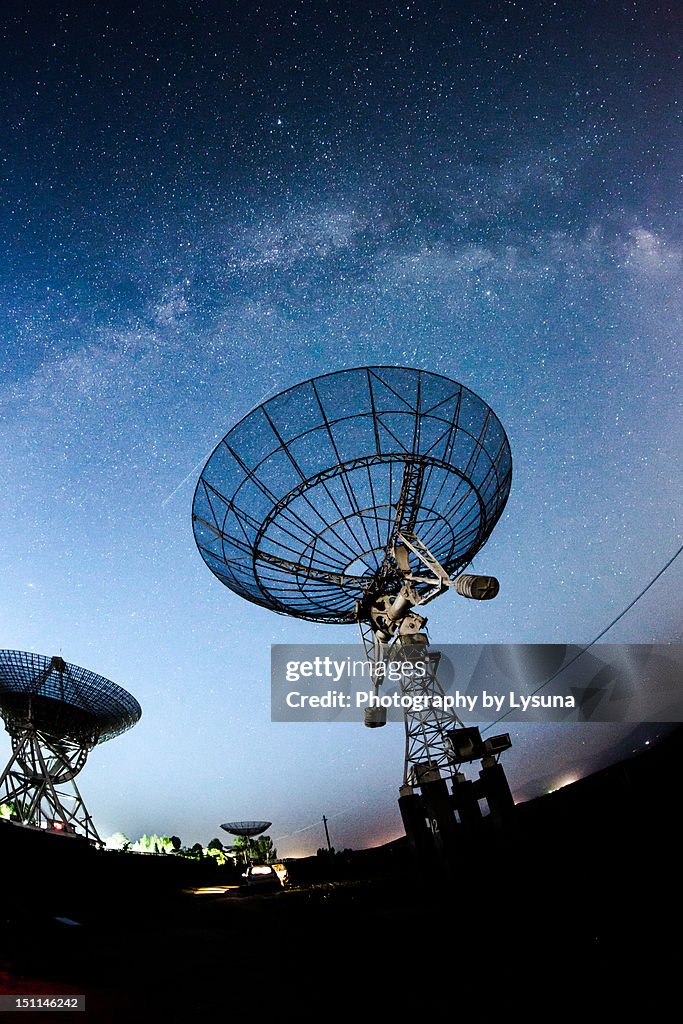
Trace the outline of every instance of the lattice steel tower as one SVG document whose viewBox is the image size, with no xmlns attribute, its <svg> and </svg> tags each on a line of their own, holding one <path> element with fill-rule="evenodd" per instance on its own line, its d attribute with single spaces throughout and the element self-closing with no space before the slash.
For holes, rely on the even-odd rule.
<svg viewBox="0 0 683 1024">
<path fill-rule="evenodd" d="M 66 663 L 59 655 L 49 658 L 28 652 L 4 650 L 0 652 L 0 712 L 11 738 L 12 754 L 0 778 L 0 803 L 7 807 L 12 819 L 22 824 L 68 832 L 81 833 L 89 839 L 100 840 L 75 781 L 93 747 L 124 732 L 140 719 L 141 709 L 137 701 L 121 687 L 91 671 Z"/>
</svg>

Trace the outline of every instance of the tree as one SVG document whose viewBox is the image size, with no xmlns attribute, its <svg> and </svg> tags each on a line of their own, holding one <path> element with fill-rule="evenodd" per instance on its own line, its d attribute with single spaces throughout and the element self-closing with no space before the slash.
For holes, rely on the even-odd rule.
<svg viewBox="0 0 683 1024">
<path fill-rule="evenodd" d="M 204 852 L 205 855 L 214 859 L 220 867 L 222 866 L 227 862 L 228 858 L 220 841 L 216 841 L 212 841 Z M 215 842 L 218 842 L 218 845 L 214 845 Z"/>
<path fill-rule="evenodd" d="M 107 849 L 127 851 L 131 849 L 131 842 L 126 835 L 121 832 L 117 832 L 106 838 L 105 845 Z"/>
<path fill-rule="evenodd" d="M 137 852 L 142 852 L 162 854 L 166 854 L 174 852 L 175 848 L 172 839 L 167 836 L 160 836 L 156 834 L 149 836 L 145 834 L 133 844 L 131 848 Z"/>
<path fill-rule="evenodd" d="M 273 844 L 271 837 L 267 835 L 263 835 L 255 838 L 240 836 L 236 837 L 234 845 L 239 852 L 243 860 L 249 859 L 253 862 L 262 863 L 273 863 L 277 858 L 277 851 Z"/>
</svg>

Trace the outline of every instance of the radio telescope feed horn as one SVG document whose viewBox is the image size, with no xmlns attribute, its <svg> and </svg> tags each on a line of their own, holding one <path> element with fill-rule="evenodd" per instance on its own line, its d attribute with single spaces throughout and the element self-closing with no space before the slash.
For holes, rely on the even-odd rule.
<svg viewBox="0 0 683 1024">
<path fill-rule="evenodd" d="M 454 585 L 456 590 L 461 596 L 476 600 L 489 600 L 494 598 L 498 595 L 500 588 L 499 582 L 494 576 L 481 576 L 477 575 L 463 574 L 456 579 Z"/>
</svg>

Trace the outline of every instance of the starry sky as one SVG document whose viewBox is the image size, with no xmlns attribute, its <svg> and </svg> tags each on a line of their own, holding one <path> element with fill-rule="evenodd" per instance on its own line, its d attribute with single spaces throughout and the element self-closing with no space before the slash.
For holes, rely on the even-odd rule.
<svg viewBox="0 0 683 1024">
<path fill-rule="evenodd" d="M 473 567 L 501 578 L 501 596 L 485 605 L 445 596 L 428 610 L 434 642 L 588 642 L 635 597 L 680 545 L 681 359 L 681 18 L 673 2 L 283 2 L 33 3 L 3 4 L 0 128 L 0 401 L 1 647 L 57 654 L 122 684 L 142 703 L 143 719 L 132 731 L 94 750 L 79 783 L 100 834 L 162 832 L 207 843 L 226 819 L 269 818 L 281 856 L 313 852 L 324 843 L 323 813 L 336 847 L 373 845 L 401 834 L 396 798 L 404 761 L 401 725 L 371 731 L 349 723 L 270 723 L 270 643 L 355 642 L 355 629 L 289 620 L 238 598 L 213 578 L 194 547 L 191 495 L 202 467 L 219 438 L 261 399 L 316 374 L 372 363 L 423 367 L 459 380 L 491 404 L 508 432 L 515 469 L 505 514 Z M 632 725 L 510 726 L 514 745 L 505 762 L 516 794 L 530 795 L 609 760 Z M 680 558 L 605 638 L 613 643 L 681 640 Z M 0 758 L 11 748 L 3 731 Z"/>
</svg>

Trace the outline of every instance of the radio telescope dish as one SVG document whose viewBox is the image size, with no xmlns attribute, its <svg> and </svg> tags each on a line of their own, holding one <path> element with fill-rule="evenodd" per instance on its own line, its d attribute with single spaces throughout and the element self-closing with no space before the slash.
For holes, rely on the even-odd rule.
<svg viewBox="0 0 683 1024">
<path fill-rule="evenodd" d="M 243 852 L 246 859 L 247 864 L 251 863 L 251 859 L 254 846 L 252 839 L 262 833 L 271 826 L 272 822 L 266 821 L 241 821 L 222 824 L 220 827 L 233 835 L 246 838 L 246 846 Z"/>
<path fill-rule="evenodd" d="M 254 837 L 262 833 L 273 824 L 267 821 L 242 821 L 222 824 L 220 827 L 231 834 L 244 837 Z"/>
<path fill-rule="evenodd" d="M 449 577 L 459 576 L 485 542 L 503 512 L 511 484 L 511 454 L 505 431 L 490 407 L 468 388 L 443 376 L 423 370 L 393 367 L 366 367 L 325 374 L 293 387 L 259 405 L 226 434 L 206 463 L 193 498 L 193 526 L 196 543 L 206 564 L 221 582 L 240 596 L 280 613 L 320 622 L 349 623 L 358 620 L 357 604 L 401 582 L 393 552 L 401 534 L 416 535 Z M 425 595 L 431 584 L 415 579 L 416 592 Z M 407 555 L 412 570 L 420 569 L 420 559 L 412 552 Z"/>
<path fill-rule="evenodd" d="M 0 714 L 11 737 L 12 755 L 0 778 L 0 802 L 10 806 L 13 818 L 23 824 L 75 833 L 80 828 L 88 838 L 99 838 L 74 781 L 84 765 L 91 748 L 130 729 L 141 717 L 141 706 L 129 693 L 114 683 L 90 671 L 67 663 L 59 655 L 49 658 L 29 652 L 2 650 L 0 654 Z"/>
<path fill-rule="evenodd" d="M 386 723 L 386 709 L 379 698 L 386 662 L 393 658 L 403 666 L 400 681 L 406 736 L 403 784 L 399 804 L 408 836 L 417 850 L 450 846 L 459 827 L 444 779 L 460 785 L 463 744 L 453 741 L 454 730 L 464 727 L 455 710 L 446 710 L 445 694 L 437 675 L 440 653 L 428 653 L 427 619 L 416 610 L 451 588 L 467 599 L 487 600 L 496 596 L 500 586 L 494 577 L 464 573 L 503 513 L 511 486 L 512 464 L 509 442 L 500 421 L 485 401 L 463 385 L 444 376 L 419 369 L 379 366 L 339 371 L 310 379 L 263 402 L 228 432 L 209 457 L 198 482 L 193 501 L 193 530 L 200 554 L 216 577 L 239 596 L 280 613 L 318 622 L 359 624 L 376 699 L 364 712 L 365 725 L 373 729 Z M 510 744 L 506 734 L 479 745 L 483 774 L 479 789 L 500 818 L 515 805 L 496 759 Z M 477 799 L 463 814 L 481 815 Z"/>
</svg>

